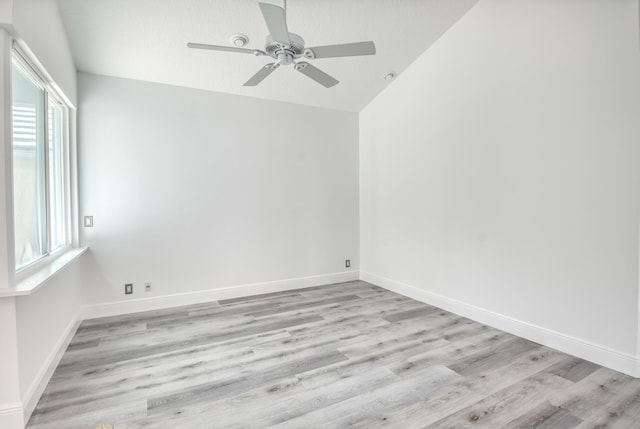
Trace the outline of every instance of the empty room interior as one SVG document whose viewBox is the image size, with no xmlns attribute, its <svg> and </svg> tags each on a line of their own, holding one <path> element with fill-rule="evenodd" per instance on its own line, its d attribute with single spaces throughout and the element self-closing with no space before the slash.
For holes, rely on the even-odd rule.
<svg viewBox="0 0 640 429">
<path fill-rule="evenodd" d="M 4 429 L 263 428 L 640 428 L 640 9 L 638 0 L 116 0 L 0 0 L 0 171 L 0 427 Z"/>
</svg>

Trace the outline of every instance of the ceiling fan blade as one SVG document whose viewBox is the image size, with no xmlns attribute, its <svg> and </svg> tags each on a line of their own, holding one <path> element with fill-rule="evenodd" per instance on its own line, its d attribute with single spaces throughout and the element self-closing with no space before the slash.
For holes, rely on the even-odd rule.
<svg viewBox="0 0 640 429">
<path fill-rule="evenodd" d="M 306 62 L 300 62 L 295 65 L 295 70 L 296 70 L 317 82 L 327 88 L 329 88 L 339 83 L 339 81 L 317 68 Z"/>
<path fill-rule="evenodd" d="M 243 86 L 256 86 L 261 82 L 275 70 L 278 66 L 273 63 L 269 63 L 262 68 L 247 81 Z"/>
<path fill-rule="evenodd" d="M 366 42 L 361 42 L 313 47 L 305 49 L 304 54 L 304 58 L 326 58 L 352 56 L 373 55 L 376 53 L 376 48 L 374 42 L 370 41 L 364 41 Z"/>
<path fill-rule="evenodd" d="M 253 49 L 240 48 L 216 45 L 203 44 L 197 43 L 186 43 L 189 48 L 210 50 L 221 51 L 234 52 L 252 54 L 260 53 L 261 51 Z"/>
<path fill-rule="evenodd" d="M 259 3 L 259 5 L 273 41 L 288 45 L 290 44 L 289 34 L 286 19 L 285 10 L 281 7 L 266 3 Z"/>
</svg>

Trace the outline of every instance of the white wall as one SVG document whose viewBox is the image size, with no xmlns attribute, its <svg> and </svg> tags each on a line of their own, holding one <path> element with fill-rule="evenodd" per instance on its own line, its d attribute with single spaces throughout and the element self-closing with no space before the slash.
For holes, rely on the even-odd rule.
<svg viewBox="0 0 640 429">
<path fill-rule="evenodd" d="M 0 347 L 2 351 L 0 358 L 1 375 L 0 402 L 0 427 L 15 428 L 22 427 L 22 416 L 16 416 L 15 410 L 19 413 L 26 409 L 28 418 L 29 409 L 34 405 L 41 388 L 48 380 L 52 364 L 61 345 L 77 319 L 80 301 L 78 266 L 74 263 L 45 285 L 33 296 L 13 298 L 0 298 L 2 320 L 0 334 Z M 22 0 L 16 2 L 4 1 L 0 2 L 0 23 L 9 24 L 7 30 L 24 43 L 72 102 L 76 102 L 76 74 L 66 37 L 58 12 L 55 0 Z M 11 234 L 4 230 L 0 235 L 0 267 L 4 267 L 2 285 L 7 287 L 6 283 L 12 283 L 12 275 L 7 282 L 5 273 L 13 269 L 10 261 L 13 250 Z M 0 115 L 8 110 L 10 99 L 4 89 L 10 86 L 9 75 L 4 73 L 4 67 L 0 77 L 2 88 L 0 92 Z M 7 165 L 0 156 L 0 174 L 3 190 L 11 190 Z M 3 225 L 7 225 L 7 214 L 12 210 L 1 204 L 0 219 Z M 1 148 L 11 154 L 11 140 L 3 138 Z M 2 43 L 2 60 L 10 60 L 8 46 Z M 12 392 L 10 399 L 5 392 Z M 4 198 L 4 192 L 0 192 L 0 197 Z"/>
<path fill-rule="evenodd" d="M 8 130 L 11 119 L 9 99 L 11 89 L 10 82 L 11 64 L 10 55 L 11 37 L 4 29 L 0 27 L 0 290 L 8 289 L 14 284 L 14 276 L 12 272 L 14 247 L 13 246 L 13 225 L 8 214 L 13 211 L 12 194 L 12 171 L 11 167 L 12 151 L 11 135 Z"/>
<path fill-rule="evenodd" d="M 638 2 L 634 0 L 482 0 L 360 114 L 361 272 L 364 278 L 431 299 L 486 320 L 501 321 L 503 327 L 519 327 L 550 344 L 578 344 L 573 352 L 593 348 L 593 353 L 637 364 L 639 239 L 640 186 L 640 52 L 638 48 Z"/>
<path fill-rule="evenodd" d="M 11 226 L 7 214 L 11 209 L 11 193 L 8 179 L 11 175 L 9 161 L 11 156 L 9 134 L 5 125 L 9 119 L 9 106 L 7 102 L 10 88 L 9 84 L 10 62 L 9 64 L 10 38 L 4 29 L 0 27 L 0 292 L 8 290 L 13 283 L 13 276 L 10 271 L 13 250 L 11 234 Z M 22 405 L 20 395 L 18 371 L 18 356 L 15 302 L 14 297 L 0 297 L 0 427 L 12 429 L 22 427 L 23 423 Z"/>
<path fill-rule="evenodd" d="M 8 429 L 20 429 L 23 425 L 23 409 L 21 401 L 19 386 L 17 342 L 15 299 L 5 297 L 0 299 L 0 374 L 2 382 L 0 384 L 0 427 Z"/>
<path fill-rule="evenodd" d="M 26 42 L 29 48 L 70 102 L 75 106 L 77 102 L 77 88 L 75 67 L 65 31 L 56 1 L 52 0 L 20 0 L 13 2 L 13 27 L 18 37 Z"/>
<path fill-rule="evenodd" d="M 13 17 L 12 7 L 13 9 L 13 0 L 0 0 L 0 24 L 11 24 Z"/>
<path fill-rule="evenodd" d="M 91 247 L 83 262 L 87 304 L 92 304 L 152 297 L 344 272 L 344 259 L 351 258 L 353 272 L 358 268 L 358 118 L 355 114 L 149 83 L 84 74 L 79 74 L 79 136 L 81 215 L 94 215 L 94 228 L 82 228 L 82 243 Z M 124 297 L 124 283 L 134 282 L 134 295 Z M 153 292 L 144 293 L 143 282 L 153 281 Z"/>
<path fill-rule="evenodd" d="M 23 403 L 29 415 L 33 410 L 46 384 L 66 347 L 66 343 L 79 324 L 79 317 L 81 290 L 80 265 L 77 260 L 59 273 L 33 295 L 17 297 L 16 302 L 18 349 L 19 353 L 19 371 L 20 389 Z"/>
</svg>

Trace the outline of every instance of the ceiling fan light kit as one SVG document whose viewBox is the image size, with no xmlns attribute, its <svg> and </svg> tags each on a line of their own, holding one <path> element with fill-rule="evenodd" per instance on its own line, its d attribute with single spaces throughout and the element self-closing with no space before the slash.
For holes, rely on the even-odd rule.
<svg viewBox="0 0 640 429">
<path fill-rule="evenodd" d="M 243 34 L 234 34 L 230 39 L 233 47 L 195 43 L 187 43 L 190 48 L 252 54 L 258 56 L 266 56 L 277 60 L 264 66 L 246 82 L 243 86 L 256 86 L 280 66 L 293 65 L 295 70 L 306 76 L 327 88 L 332 87 L 340 82 L 336 79 L 305 61 L 298 61 L 302 59 L 308 59 L 329 58 L 368 55 L 374 55 L 376 51 L 374 42 L 370 41 L 305 48 L 304 39 L 299 35 L 288 31 L 285 9 L 278 6 L 266 3 L 258 3 L 269 31 L 266 41 L 264 50 L 242 48 L 248 43 L 248 37 Z"/>
</svg>

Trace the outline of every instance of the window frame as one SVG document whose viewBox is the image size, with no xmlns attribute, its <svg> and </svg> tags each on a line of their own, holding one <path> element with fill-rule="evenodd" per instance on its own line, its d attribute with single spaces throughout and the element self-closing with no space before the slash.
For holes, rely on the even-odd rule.
<svg viewBox="0 0 640 429">
<path fill-rule="evenodd" d="M 52 102 L 60 108 L 61 118 L 61 137 L 62 164 L 63 175 L 62 176 L 64 221 L 64 244 L 54 249 L 52 247 L 52 216 L 50 206 L 47 210 L 47 234 L 48 250 L 49 254 L 55 254 L 72 246 L 73 238 L 71 233 L 72 229 L 71 214 L 71 156 L 69 147 L 70 143 L 70 109 L 58 95 L 53 91 L 45 90 L 45 99 L 48 114 L 49 103 Z M 50 152 L 46 149 L 45 154 L 46 173 L 48 178 L 49 176 L 51 163 L 49 157 Z M 51 203 L 50 190 L 50 183 L 47 183 L 46 191 L 47 193 L 47 201 Z M 47 137 L 49 134 L 48 126 L 49 122 L 47 117 L 46 125 Z"/>
<path fill-rule="evenodd" d="M 46 72 L 38 67 L 37 61 L 31 61 L 29 57 L 14 41 L 9 56 L 10 81 L 13 81 L 13 62 L 15 61 L 44 92 L 43 102 L 44 110 L 43 132 L 45 141 L 44 146 L 44 187 L 45 199 L 46 247 L 43 255 L 23 266 L 18 268 L 15 253 L 16 244 L 15 231 L 13 235 L 13 248 L 12 252 L 14 281 L 19 282 L 27 278 L 72 248 L 77 234 L 74 230 L 73 213 L 74 201 L 76 196 L 72 187 L 73 171 L 75 164 L 72 158 L 71 144 L 72 134 L 72 117 L 71 112 L 73 108 L 68 102 L 66 98 L 52 83 L 51 79 L 45 78 Z M 51 145 L 49 131 L 49 102 L 55 103 L 60 109 L 61 117 L 61 128 L 62 176 L 64 223 L 64 244 L 54 249 L 52 245 L 52 219 L 50 191 L 50 155 Z M 9 95 L 9 114 L 10 119 L 11 154 L 10 158 L 11 168 L 11 186 L 12 208 L 15 200 L 14 172 L 13 129 L 13 96 Z M 15 228 L 15 209 L 11 209 L 12 221 L 12 229 Z"/>
</svg>

